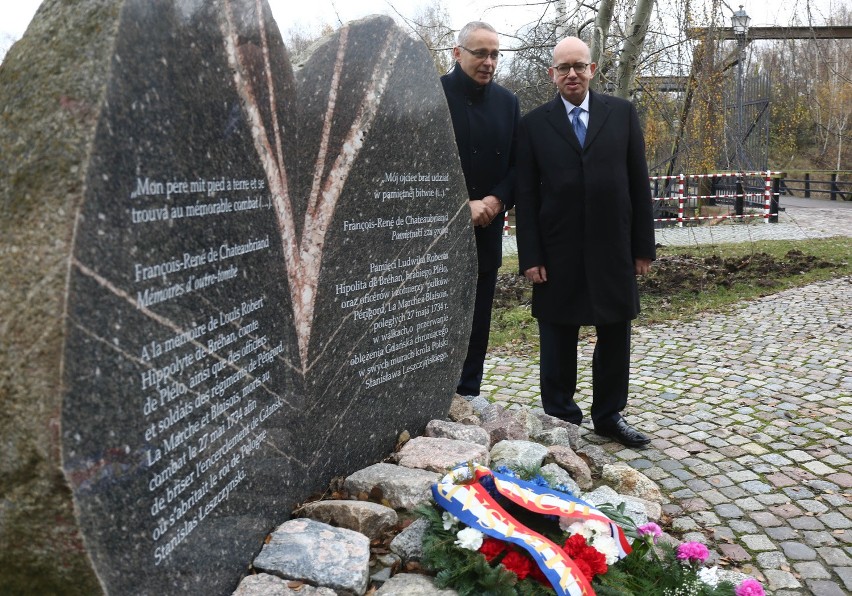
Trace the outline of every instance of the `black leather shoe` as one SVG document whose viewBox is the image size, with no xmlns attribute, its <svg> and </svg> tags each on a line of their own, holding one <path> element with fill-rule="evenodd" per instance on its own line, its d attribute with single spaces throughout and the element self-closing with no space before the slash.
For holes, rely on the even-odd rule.
<svg viewBox="0 0 852 596">
<path fill-rule="evenodd" d="M 643 447 L 650 443 L 651 439 L 640 432 L 631 426 L 622 418 L 611 427 L 599 428 L 594 429 L 595 434 L 613 439 L 622 444 L 629 447 Z"/>
</svg>

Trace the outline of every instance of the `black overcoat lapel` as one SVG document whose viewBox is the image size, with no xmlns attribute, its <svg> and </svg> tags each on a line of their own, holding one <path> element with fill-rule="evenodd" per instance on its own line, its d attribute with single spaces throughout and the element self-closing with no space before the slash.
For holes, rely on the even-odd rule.
<svg viewBox="0 0 852 596">
<path fill-rule="evenodd" d="M 555 98 L 549 104 L 546 118 L 550 125 L 556 130 L 558 134 L 568 142 L 578 153 L 582 152 L 579 142 L 571 127 L 571 122 L 566 110 L 563 101 L 558 93 Z"/>
<path fill-rule="evenodd" d="M 596 137 L 603 127 L 604 123 L 608 119 L 611 109 L 606 100 L 606 98 L 589 91 L 590 95 L 589 110 L 589 124 L 587 128 L 585 143 L 587 149 L 594 141 Z"/>
</svg>

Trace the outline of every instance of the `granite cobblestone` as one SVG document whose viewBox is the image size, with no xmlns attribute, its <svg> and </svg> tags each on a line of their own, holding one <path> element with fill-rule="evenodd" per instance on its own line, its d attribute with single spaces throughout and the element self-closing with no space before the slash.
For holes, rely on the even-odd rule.
<svg viewBox="0 0 852 596">
<path fill-rule="evenodd" d="M 790 290 L 736 306 L 721 314 L 704 314 L 693 321 L 634 327 L 631 367 L 631 394 L 625 417 L 654 439 L 645 451 L 628 450 L 594 435 L 588 420 L 581 428 L 581 439 L 604 446 L 617 460 L 632 465 L 657 482 L 668 500 L 663 509 L 680 533 L 701 532 L 712 537 L 711 547 L 733 567 L 755 575 L 773 596 L 852 594 L 852 331 L 852 278 L 841 278 Z M 778 218 L 781 223 L 748 225 L 748 240 L 852 235 L 852 209 L 789 208 Z M 486 395 L 498 403 L 520 403 L 540 408 L 537 353 L 532 359 L 489 355 L 484 383 L 494 389 Z M 742 241 L 743 226 L 657 230 L 658 243 L 684 245 Z M 586 414 L 590 408 L 592 342 L 581 342 L 578 357 L 578 402 Z M 510 394 L 509 385 L 525 390 L 522 396 Z"/>
</svg>

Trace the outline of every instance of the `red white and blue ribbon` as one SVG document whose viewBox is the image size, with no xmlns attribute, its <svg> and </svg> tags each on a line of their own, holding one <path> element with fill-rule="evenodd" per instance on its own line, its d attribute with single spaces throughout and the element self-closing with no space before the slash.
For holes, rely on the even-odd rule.
<svg viewBox="0 0 852 596">
<path fill-rule="evenodd" d="M 570 495 L 492 471 L 488 468 L 474 463 L 458 466 L 432 487 L 435 502 L 468 526 L 497 539 L 516 544 L 530 553 L 559 596 L 587 596 L 595 594 L 592 587 L 570 557 L 556 544 L 516 520 L 501 507 L 479 482 L 483 477 L 492 475 L 497 492 L 516 504 L 536 513 L 566 517 L 582 521 L 597 520 L 609 526 L 618 548 L 619 560 L 632 551 L 621 528 L 593 506 Z"/>
</svg>

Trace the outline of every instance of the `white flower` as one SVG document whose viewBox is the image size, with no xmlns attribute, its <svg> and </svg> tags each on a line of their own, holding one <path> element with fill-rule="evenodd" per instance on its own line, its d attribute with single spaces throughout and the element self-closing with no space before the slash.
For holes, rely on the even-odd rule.
<svg viewBox="0 0 852 596">
<path fill-rule="evenodd" d="M 483 534 L 476 529 L 468 527 L 461 530 L 457 533 L 457 540 L 455 540 L 454 544 L 459 547 L 474 551 L 476 551 L 482 546 L 483 538 Z"/>
<path fill-rule="evenodd" d="M 720 580 L 719 575 L 719 568 L 716 566 L 708 568 L 704 567 L 699 570 L 698 575 L 699 580 L 705 584 L 713 587 L 717 586 Z"/>
<path fill-rule="evenodd" d="M 451 472 L 452 482 L 458 484 L 464 483 L 465 481 L 473 479 L 475 475 L 474 471 L 472 468 L 476 466 L 476 463 L 471 466 L 459 467 Z"/>
<path fill-rule="evenodd" d="M 570 519 L 562 517 L 560 520 L 560 527 L 571 535 L 580 534 L 588 541 L 592 538 L 593 534 L 592 530 L 582 522 L 574 522 L 569 524 Z M 563 522 L 566 522 L 567 528 L 563 526 Z"/>
<path fill-rule="evenodd" d="M 571 523 L 569 518 L 560 517 L 560 528 L 572 535 L 577 534 L 582 535 L 588 542 L 596 536 L 600 535 L 607 536 L 611 536 L 611 530 L 609 525 L 597 520 L 588 520 L 584 522 L 575 522 Z"/>
<path fill-rule="evenodd" d="M 699 596 L 704 593 L 702 586 L 702 582 L 698 580 L 693 580 L 687 582 L 676 588 L 666 588 L 663 592 L 662 596 Z"/>
<path fill-rule="evenodd" d="M 588 520 L 585 524 L 592 532 L 593 536 L 597 535 L 610 536 L 612 532 L 610 526 L 598 520 Z"/>
<path fill-rule="evenodd" d="M 592 548 L 593 547 L 605 556 L 607 565 L 612 565 L 618 561 L 618 556 L 619 552 L 617 543 L 613 538 L 609 536 L 600 535 L 595 537 L 591 543 Z"/>
<path fill-rule="evenodd" d="M 446 511 L 442 514 L 443 523 L 443 527 L 445 531 L 456 525 L 459 521 L 459 519 L 450 513 Z"/>
</svg>

